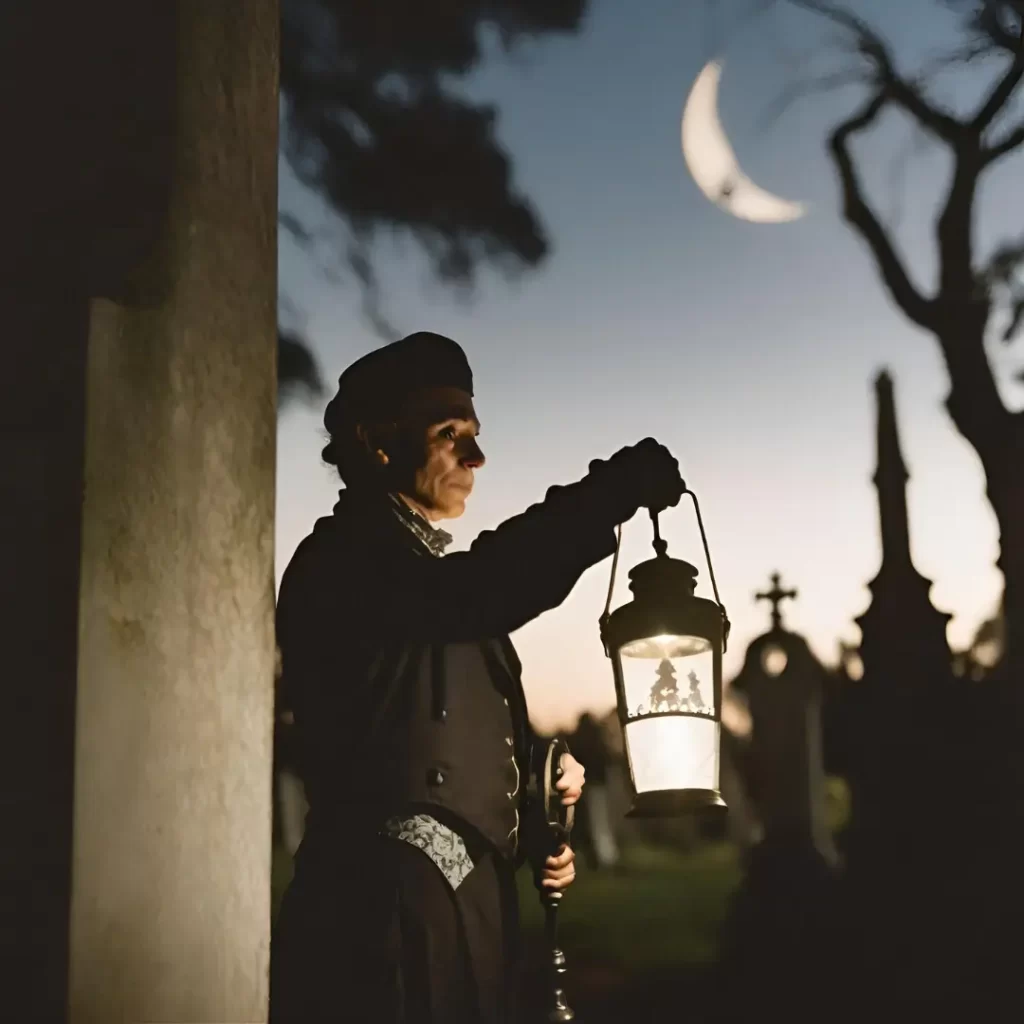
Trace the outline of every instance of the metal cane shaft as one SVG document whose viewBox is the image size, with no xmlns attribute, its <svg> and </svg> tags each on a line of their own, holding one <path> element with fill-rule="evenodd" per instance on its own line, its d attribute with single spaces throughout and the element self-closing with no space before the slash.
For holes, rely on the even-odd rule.
<svg viewBox="0 0 1024 1024">
<path fill-rule="evenodd" d="M 565 983 L 567 971 L 566 960 L 558 939 L 558 921 L 557 914 L 562 894 L 540 888 L 540 899 L 545 912 L 545 931 L 551 959 L 549 967 L 550 977 L 551 1001 L 547 1017 L 548 1024 L 575 1021 L 575 1013 L 568 1005 L 565 992 Z M 560 763 L 561 749 L 568 750 L 562 741 L 554 740 L 549 746 L 542 779 L 544 806 L 551 845 L 550 852 L 554 854 L 568 843 L 574 817 L 572 807 L 563 808 L 555 785 L 562 774 Z"/>
<path fill-rule="evenodd" d="M 575 1019 L 575 1013 L 568 1005 L 565 993 L 565 983 L 567 971 L 566 959 L 558 940 L 558 919 L 557 914 L 561 894 L 545 894 L 542 898 L 545 910 L 545 919 L 546 933 L 551 955 L 550 974 L 553 1003 L 548 1015 L 548 1022 L 569 1022 Z"/>
</svg>

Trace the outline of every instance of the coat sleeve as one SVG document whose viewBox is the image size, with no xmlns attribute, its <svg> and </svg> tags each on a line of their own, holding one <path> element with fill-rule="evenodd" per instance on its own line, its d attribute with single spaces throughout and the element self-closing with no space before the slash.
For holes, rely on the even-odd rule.
<svg viewBox="0 0 1024 1024">
<path fill-rule="evenodd" d="M 366 610 L 379 625 L 414 640 L 431 643 L 472 641 L 512 633 L 545 611 L 561 605 L 585 570 L 613 553 L 615 545 L 614 527 L 636 511 L 636 505 L 624 504 L 620 495 L 610 501 L 588 477 L 576 484 L 551 489 L 544 500 L 480 536 L 468 551 L 454 553 L 442 559 L 395 557 L 378 566 L 370 581 Z"/>
</svg>

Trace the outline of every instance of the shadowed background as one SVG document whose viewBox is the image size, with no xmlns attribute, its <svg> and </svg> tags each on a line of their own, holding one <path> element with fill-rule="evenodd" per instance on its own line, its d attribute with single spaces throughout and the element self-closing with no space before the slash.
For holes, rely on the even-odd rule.
<svg viewBox="0 0 1024 1024">
<path fill-rule="evenodd" d="M 627 4 L 598 0 L 589 4 L 578 34 L 527 41 L 506 56 L 495 33 L 482 32 L 485 59 L 475 71 L 446 85 L 471 100 L 496 105 L 498 138 L 513 155 L 513 184 L 531 198 L 553 246 L 541 272 L 510 283 L 485 266 L 471 298 L 438 282 L 423 251 L 396 228 L 360 245 L 376 269 L 375 307 L 367 317 L 364 290 L 345 265 L 337 276 L 323 273 L 334 241 L 302 242 L 283 232 L 280 257 L 284 323 L 304 333 L 330 387 L 343 365 L 381 342 L 381 317 L 396 334 L 430 328 L 461 340 L 474 364 L 487 463 L 465 517 L 453 527 L 458 546 L 542 496 L 546 485 L 582 476 L 588 462 L 650 433 L 671 447 L 702 502 L 721 590 L 735 626 L 725 673 L 734 674 L 746 642 L 765 627 L 766 615 L 751 599 L 776 566 L 802 591 L 790 621 L 826 662 L 835 662 L 838 640 L 858 640 L 852 619 L 864 609 L 880 553 L 874 499 L 871 377 L 882 364 L 894 372 L 904 448 L 911 473 L 910 514 L 914 562 L 934 582 L 933 602 L 954 615 L 948 631 L 952 647 L 963 648 L 998 603 L 997 534 L 977 456 L 950 424 L 943 405 L 948 379 L 935 343 L 894 310 L 878 283 L 873 263 L 837 213 L 837 190 L 822 140 L 857 102 L 850 90 L 810 97 L 777 120 L 772 105 L 813 65 L 828 35 L 819 19 L 784 7 L 749 21 L 750 4 L 688 5 L 652 0 L 639 18 Z M 542 729 L 570 722 L 582 707 L 608 708 L 614 695 L 595 626 L 608 580 L 604 564 L 588 574 L 566 604 L 518 634 L 532 714 Z M 687 175 L 679 148 L 679 116 L 687 90 L 702 64 L 723 55 L 722 116 L 745 170 L 765 188 L 812 205 L 806 219 L 783 227 L 750 225 L 725 216 L 703 198 Z M 868 185 L 919 273 L 932 273 L 931 215 L 944 185 L 946 162 L 890 114 L 874 136 L 857 143 Z M 280 426 L 277 538 L 278 575 L 315 517 L 330 511 L 338 484 L 320 460 L 323 397 L 285 410 Z M 911 65 L 955 37 L 956 21 L 927 0 L 894 5 L 869 0 L 857 5 Z M 987 180 L 979 212 L 980 240 L 992 242 L 1019 204 L 1012 161 Z M 331 214 L 282 161 L 281 210 L 331 237 Z M 663 524 L 671 551 L 704 567 L 693 520 L 676 511 Z M 993 345 L 1007 406 L 1021 407 L 1024 391 L 1012 378 L 1016 352 Z M 639 518 L 625 530 L 623 568 L 646 555 L 650 528 Z M 980 69 L 958 75 L 957 102 L 971 103 L 991 75 Z M 432 169 L 427 159 L 409 162 L 409 188 Z"/>
</svg>

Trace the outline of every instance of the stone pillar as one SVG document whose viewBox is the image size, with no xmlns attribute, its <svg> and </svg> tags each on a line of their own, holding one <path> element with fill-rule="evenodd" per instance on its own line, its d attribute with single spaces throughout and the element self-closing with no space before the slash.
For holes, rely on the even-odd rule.
<svg viewBox="0 0 1024 1024">
<path fill-rule="evenodd" d="M 16 695 L 18 736 L 2 767 L 4 824 L 2 936 L 6 1004 L 35 1022 L 175 1021 L 184 1024 L 265 1020 L 269 963 L 273 666 L 273 555 L 276 323 L 276 220 L 278 12 L 276 0 L 224 5 L 201 0 L 145 4 L 102 0 L 65 11 L 56 29 L 42 5 L 28 5 L 2 35 L 15 61 L 4 65 L 6 92 L 22 97 L 13 130 L 24 152 L 0 289 L 5 325 L 16 340 L 14 370 L 5 380 L 0 452 L 6 482 L 3 545 L 8 666 Z"/>
<path fill-rule="evenodd" d="M 74 1023 L 113 1021 L 264 1021 L 269 961 L 273 670 L 273 556 L 276 328 L 277 4 L 272 0 L 233 5 L 186 0 L 180 5 L 177 44 L 175 168 L 167 227 L 145 270 L 162 279 L 162 300 L 144 309 L 98 299 L 92 313 L 88 373 L 70 947 L 70 1020 Z"/>
</svg>

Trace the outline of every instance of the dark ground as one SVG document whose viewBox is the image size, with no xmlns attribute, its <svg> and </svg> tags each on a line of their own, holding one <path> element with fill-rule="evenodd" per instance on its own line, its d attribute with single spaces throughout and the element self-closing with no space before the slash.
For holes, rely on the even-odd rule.
<svg viewBox="0 0 1024 1024">
<path fill-rule="evenodd" d="M 595 872 L 581 865 L 576 883 L 566 895 L 560 913 L 559 939 L 568 961 L 566 994 L 580 1024 L 644 1024 L 648 1021 L 685 1020 L 690 1024 L 702 1024 L 712 985 L 709 967 L 715 962 L 721 929 L 731 896 L 739 882 L 740 870 L 735 850 L 726 843 L 712 843 L 688 853 L 637 844 L 625 849 L 621 872 Z M 528 871 L 520 872 L 520 901 L 528 953 L 523 980 L 522 1022 L 545 1022 L 551 999 L 547 965 L 550 960 L 543 933 L 543 914 Z M 274 873 L 275 907 L 291 873 L 287 857 L 277 850 Z"/>
</svg>

